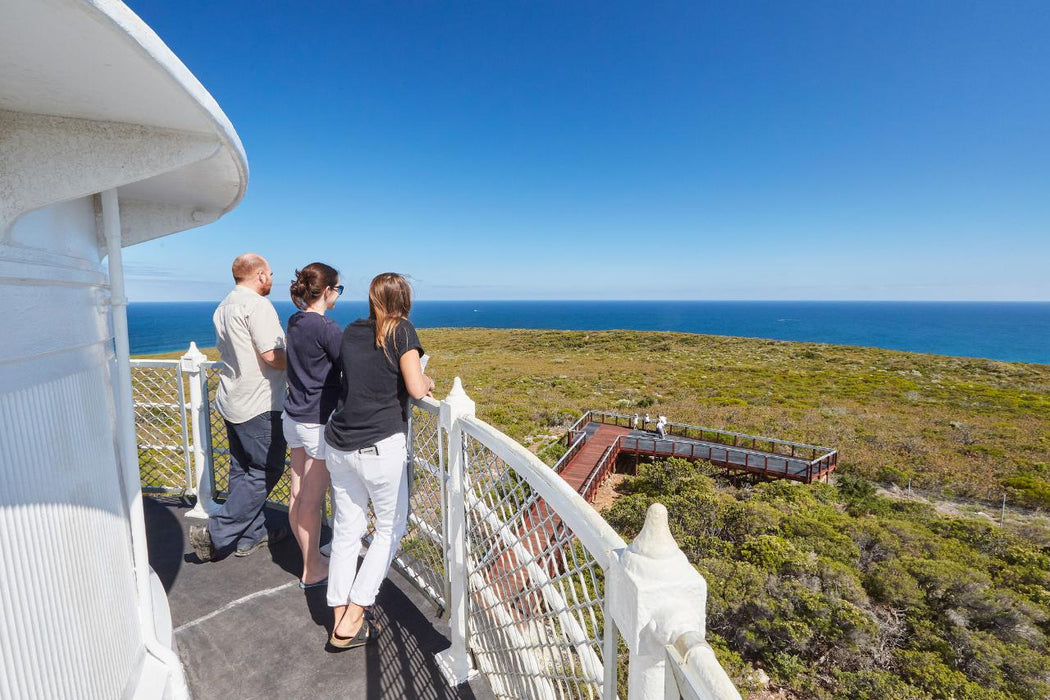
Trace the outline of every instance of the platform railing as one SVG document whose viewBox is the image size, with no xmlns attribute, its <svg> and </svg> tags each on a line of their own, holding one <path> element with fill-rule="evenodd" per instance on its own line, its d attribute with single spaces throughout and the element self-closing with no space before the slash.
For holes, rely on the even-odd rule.
<svg viewBox="0 0 1050 700">
<path fill-rule="evenodd" d="M 665 426 L 666 435 L 683 437 L 775 454 L 809 462 L 815 465 L 833 462 L 836 451 L 831 448 L 779 439 L 763 437 L 683 423 L 667 422 Z M 606 411 L 590 410 L 573 426 L 581 431 L 588 421 L 616 425 L 649 431 L 656 431 L 657 420 L 649 416 L 641 417 L 636 414 L 632 415 Z"/>
<path fill-rule="evenodd" d="M 574 434 L 571 430 L 567 437 L 573 437 L 566 452 L 561 456 L 551 468 L 556 473 L 560 473 L 564 468 L 576 455 L 581 450 L 587 439 L 587 433 L 582 431 L 576 431 Z"/>
<path fill-rule="evenodd" d="M 132 362 L 131 372 L 139 454 L 142 491 L 157 493 L 185 493 L 192 487 L 192 470 L 186 385 L 179 361 L 159 361 L 137 360 Z"/>
<path fill-rule="evenodd" d="M 440 402 L 429 399 L 414 402 L 410 424 L 411 513 L 409 527 L 393 564 L 449 618 L 451 647 L 437 655 L 438 666 L 451 684 L 462 683 L 478 672 L 484 675 L 497 698 L 740 698 L 704 639 L 706 583 L 671 538 L 663 505 L 652 505 L 637 539 L 629 546 L 583 498 L 530 451 L 474 415 L 474 406 L 457 379 L 448 397 Z M 172 487 L 198 496 L 191 517 L 206 517 L 218 507 L 213 498 L 223 485 L 222 465 L 229 462 L 224 426 L 211 404 L 221 363 L 211 363 L 193 345 L 181 360 L 165 363 L 133 361 L 135 383 L 162 383 L 155 373 L 183 385 L 180 411 L 189 417 L 185 455 L 192 455 L 193 476 L 171 477 Z M 276 502 L 288 503 L 286 494 L 276 492 Z"/>
</svg>

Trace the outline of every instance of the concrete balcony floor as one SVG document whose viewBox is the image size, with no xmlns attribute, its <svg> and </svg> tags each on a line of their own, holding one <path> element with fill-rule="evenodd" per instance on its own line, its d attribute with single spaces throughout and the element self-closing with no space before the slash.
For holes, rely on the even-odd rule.
<svg viewBox="0 0 1050 700">
<path fill-rule="evenodd" d="M 189 526 L 203 521 L 183 517 L 189 508 L 179 499 L 144 497 L 150 561 L 167 591 L 178 648 L 193 698 L 306 698 L 314 700 L 329 698 L 415 698 L 426 700 L 493 697 L 482 679 L 450 689 L 435 664 L 434 654 L 449 646 L 448 625 L 436 615 L 433 606 L 405 579 L 392 570 L 381 589 L 372 613 L 382 628 L 378 641 L 365 647 L 337 653 L 326 652 L 324 647 L 334 621 L 323 588 L 303 591 L 297 585 L 302 560 L 297 544 L 291 537 L 244 558 L 230 557 L 218 562 L 199 563 L 186 538 Z M 272 525 L 286 522 L 286 513 L 269 509 L 266 516 Z"/>
</svg>

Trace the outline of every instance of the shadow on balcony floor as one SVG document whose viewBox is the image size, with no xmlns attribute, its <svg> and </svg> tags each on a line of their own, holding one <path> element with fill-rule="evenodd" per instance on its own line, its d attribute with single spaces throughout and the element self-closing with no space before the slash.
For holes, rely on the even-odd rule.
<svg viewBox="0 0 1050 700">
<path fill-rule="evenodd" d="M 302 558 L 292 537 L 244 558 L 230 557 L 218 562 L 200 564 L 185 538 L 190 525 L 201 522 L 183 517 L 188 508 L 178 499 L 146 498 L 144 502 L 151 564 L 167 590 L 179 653 L 194 698 L 369 698 L 417 698 L 421 700 L 493 697 L 482 680 L 449 689 L 434 662 L 434 653 L 449 646 L 447 624 L 435 616 L 433 606 L 394 570 L 382 586 L 373 613 L 383 628 L 378 642 L 365 648 L 332 654 L 323 649 L 333 622 L 323 588 L 304 592 L 296 586 Z M 286 520 L 286 513 L 270 509 L 266 516 L 275 523 Z"/>
</svg>

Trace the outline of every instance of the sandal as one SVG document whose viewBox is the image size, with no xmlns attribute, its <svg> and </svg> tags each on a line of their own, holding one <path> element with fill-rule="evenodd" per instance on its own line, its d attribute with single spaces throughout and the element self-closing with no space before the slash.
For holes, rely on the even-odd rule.
<svg viewBox="0 0 1050 700">
<path fill-rule="evenodd" d="M 351 637 L 341 637 L 333 630 L 328 641 L 329 650 L 341 651 L 358 647 L 363 646 L 375 640 L 376 636 L 371 624 L 368 620 L 363 620 L 361 626 L 356 634 Z"/>
</svg>

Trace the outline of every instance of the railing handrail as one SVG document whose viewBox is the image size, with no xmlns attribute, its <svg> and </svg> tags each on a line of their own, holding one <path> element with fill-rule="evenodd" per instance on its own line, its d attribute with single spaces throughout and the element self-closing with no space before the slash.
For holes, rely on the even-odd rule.
<svg viewBox="0 0 1050 700">
<path fill-rule="evenodd" d="M 718 449 L 722 449 L 739 453 L 765 457 L 775 457 L 779 459 L 804 465 L 812 464 L 813 461 L 799 457 L 763 451 L 744 446 L 705 441 L 699 442 L 707 442 L 711 445 L 716 445 Z M 620 435 L 616 440 L 648 440 L 656 442 L 669 442 L 677 444 L 698 444 L 694 441 L 686 442 L 690 438 L 682 438 L 675 440 L 676 436 L 668 435 L 663 438 L 655 437 L 643 437 L 631 435 Z"/>
<path fill-rule="evenodd" d="M 567 462 L 571 460 L 580 449 L 589 436 L 584 432 L 580 431 L 580 434 L 574 442 L 570 445 L 566 451 L 555 463 L 551 468 L 555 473 L 560 473 Z"/>
<path fill-rule="evenodd" d="M 132 367 L 147 368 L 173 368 L 179 366 L 180 361 L 176 359 L 169 360 L 149 359 L 137 359 L 133 358 L 129 361 Z"/>
<path fill-rule="evenodd" d="M 492 426 L 476 418 L 466 417 L 460 420 L 464 432 L 480 442 L 502 459 L 538 493 L 570 528 L 580 540 L 603 569 L 609 567 L 613 551 L 626 548 L 626 543 L 588 502 L 564 480 L 532 453 L 511 438 Z"/>
<path fill-rule="evenodd" d="M 733 437 L 757 440 L 763 442 L 793 447 L 799 447 L 815 451 L 820 451 L 824 453 L 821 458 L 828 456 L 836 451 L 832 448 L 811 444 L 753 435 L 689 424 L 668 421 L 665 425 L 696 430 Z M 636 414 L 623 414 L 611 411 L 591 410 L 587 414 L 596 415 L 604 415 L 616 418 L 625 418 L 629 420 L 634 418 Z"/>
<path fill-rule="evenodd" d="M 584 480 L 579 489 L 579 493 L 583 496 L 585 500 L 593 482 L 597 479 L 601 471 L 608 467 L 608 462 L 615 458 L 619 451 L 618 446 L 620 439 L 625 436 L 620 436 L 606 448 Z"/>
<path fill-rule="evenodd" d="M 425 396 L 419 399 L 411 399 L 412 404 L 434 415 L 439 415 L 440 409 L 440 403 L 435 399 L 429 396 Z"/>
<path fill-rule="evenodd" d="M 585 425 L 590 422 L 592 411 L 588 410 L 571 426 L 569 427 L 567 432 L 577 431 L 582 430 Z"/>
</svg>

